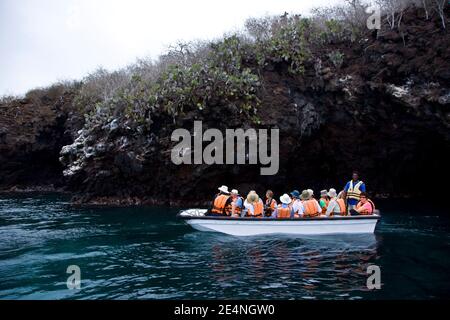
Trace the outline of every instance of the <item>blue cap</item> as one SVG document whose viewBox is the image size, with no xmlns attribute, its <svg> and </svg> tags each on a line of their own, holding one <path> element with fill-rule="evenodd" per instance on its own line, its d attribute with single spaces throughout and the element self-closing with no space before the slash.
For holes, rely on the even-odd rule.
<svg viewBox="0 0 450 320">
<path fill-rule="evenodd" d="M 299 198 L 300 194 L 301 193 L 297 190 L 292 191 L 291 194 L 290 192 L 291 196 L 298 198 Z"/>
</svg>

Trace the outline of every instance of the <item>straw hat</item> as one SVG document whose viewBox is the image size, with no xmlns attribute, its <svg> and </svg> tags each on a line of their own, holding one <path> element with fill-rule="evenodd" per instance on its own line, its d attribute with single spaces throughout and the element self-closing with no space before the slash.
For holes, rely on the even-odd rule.
<svg viewBox="0 0 450 320">
<path fill-rule="evenodd" d="M 334 188 L 330 188 L 329 192 L 326 194 L 331 198 L 333 198 L 337 196 L 337 193 L 335 189 Z"/>
<path fill-rule="evenodd" d="M 229 194 L 228 187 L 224 185 L 220 187 L 219 186 L 218 190 L 224 193 Z"/>
<path fill-rule="evenodd" d="M 254 203 L 259 201 L 259 196 L 253 191 L 251 191 L 247 196 L 247 202 L 250 203 Z"/>
<path fill-rule="evenodd" d="M 300 199 L 303 200 L 307 200 L 311 198 L 311 193 L 307 190 L 303 190 L 301 196 L 300 194 Z"/>
<path fill-rule="evenodd" d="M 290 204 L 292 200 L 289 196 L 288 194 L 283 194 L 280 198 L 281 203 L 286 204 Z"/>
</svg>

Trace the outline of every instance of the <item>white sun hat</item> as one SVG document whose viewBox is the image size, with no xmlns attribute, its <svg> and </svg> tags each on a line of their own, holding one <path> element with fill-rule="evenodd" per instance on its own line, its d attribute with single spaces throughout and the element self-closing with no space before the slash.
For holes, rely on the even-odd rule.
<svg viewBox="0 0 450 320">
<path fill-rule="evenodd" d="M 280 197 L 280 201 L 284 204 L 290 204 L 292 200 L 289 196 L 288 194 L 284 194 Z"/>
<path fill-rule="evenodd" d="M 230 192 L 228 191 L 228 187 L 224 185 L 220 187 L 219 186 L 218 190 L 224 193 L 225 193 L 229 194 Z"/>
<path fill-rule="evenodd" d="M 330 188 L 329 192 L 327 193 L 329 197 L 333 198 L 337 196 L 337 193 L 335 189 L 334 188 Z"/>
<path fill-rule="evenodd" d="M 237 194 L 239 194 L 237 189 L 233 189 L 232 191 L 231 189 L 231 194 L 239 195 Z"/>
<path fill-rule="evenodd" d="M 307 190 L 312 198 L 313 194 L 314 196 L 314 191 L 311 189 L 307 189 Z"/>
</svg>

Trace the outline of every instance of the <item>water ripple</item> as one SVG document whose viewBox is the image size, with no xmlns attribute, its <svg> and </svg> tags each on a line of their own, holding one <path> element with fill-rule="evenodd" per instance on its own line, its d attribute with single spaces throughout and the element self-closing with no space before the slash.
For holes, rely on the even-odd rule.
<svg viewBox="0 0 450 320">
<path fill-rule="evenodd" d="M 412 216 L 407 214 L 384 213 L 375 235 L 306 237 L 268 236 L 241 238 L 219 234 L 197 232 L 174 218 L 177 210 L 160 208 L 71 208 L 63 197 L 55 196 L 0 198 L 0 299 L 234 299 L 360 299 L 437 298 L 448 297 L 450 259 L 448 253 L 450 240 L 448 218 L 437 215 Z M 382 268 L 383 290 L 373 292 L 366 288 L 367 267 L 374 263 Z M 73 263 L 81 267 L 82 289 L 71 291 L 66 288 L 67 267 Z"/>
</svg>

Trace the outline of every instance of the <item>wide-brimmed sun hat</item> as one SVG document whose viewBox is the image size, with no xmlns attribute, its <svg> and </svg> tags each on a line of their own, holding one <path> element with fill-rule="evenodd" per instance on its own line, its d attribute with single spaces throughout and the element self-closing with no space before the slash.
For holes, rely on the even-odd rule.
<svg viewBox="0 0 450 320">
<path fill-rule="evenodd" d="M 286 204 L 290 204 L 292 200 L 289 196 L 288 194 L 283 194 L 280 198 L 281 203 Z"/>
<path fill-rule="evenodd" d="M 329 192 L 326 194 L 330 197 L 333 198 L 337 196 L 337 193 L 335 189 L 334 188 L 330 188 Z"/>
<path fill-rule="evenodd" d="M 311 198 L 311 195 L 309 191 L 307 190 L 303 190 L 301 196 L 300 194 L 300 199 L 303 200 L 307 200 Z"/>
<path fill-rule="evenodd" d="M 295 190 L 290 193 L 291 195 L 292 196 L 296 198 L 299 198 L 300 194 L 301 193 L 297 190 Z"/>
<path fill-rule="evenodd" d="M 320 194 L 322 195 L 320 196 L 326 196 L 327 194 L 327 190 L 321 190 Z"/>
<path fill-rule="evenodd" d="M 254 203 L 259 201 L 259 197 L 256 193 L 251 191 L 247 196 L 247 202 L 252 203 Z"/>
<path fill-rule="evenodd" d="M 218 188 L 218 190 L 224 193 L 228 194 L 230 193 L 227 186 L 223 185 L 222 186 Z"/>
<path fill-rule="evenodd" d="M 314 196 L 314 191 L 311 189 L 307 189 L 307 190 L 312 198 L 313 194 Z"/>
<path fill-rule="evenodd" d="M 239 194 L 238 191 L 239 190 L 233 189 L 231 190 L 231 194 L 238 195 Z"/>
</svg>

